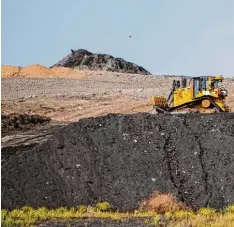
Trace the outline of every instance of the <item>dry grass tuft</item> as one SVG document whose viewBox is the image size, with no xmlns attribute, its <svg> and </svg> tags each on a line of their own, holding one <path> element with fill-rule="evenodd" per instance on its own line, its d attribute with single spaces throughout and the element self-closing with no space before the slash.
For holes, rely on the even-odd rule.
<svg viewBox="0 0 234 227">
<path fill-rule="evenodd" d="M 182 203 L 177 201 L 177 199 L 171 194 L 163 194 L 159 192 L 154 192 L 151 197 L 143 201 L 140 206 L 140 210 L 151 212 L 155 212 L 159 214 L 164 214 L 167 212 L 169 212 L 174 213 L 174 212 L 187 209 L 185 205 Z"/>
</svg>

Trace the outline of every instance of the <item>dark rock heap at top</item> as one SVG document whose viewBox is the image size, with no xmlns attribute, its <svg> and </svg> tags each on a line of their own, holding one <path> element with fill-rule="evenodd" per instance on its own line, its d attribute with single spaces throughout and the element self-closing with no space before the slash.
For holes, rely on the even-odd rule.
<svg viewBox="0 0 234 227">
<path fill-rule="evenodd" d="M 124 60 L 124 59 L 120 58 L 116 58 L 110 55 L 104 54 L 98 54 L 92 53 L 84 49 L 74 50 L 71 49 L 71 53 L 66 56 L 61 60 L 52 66 L 51 67 L 59 66 L 73 68 L 83 66 L 87 66 L 88 69 L 93 70 L 98 70 L 96 69 L 114 72 L 129 73 L 141 74 L 146 75 L 150 75 L 152 74 L 142 67 L 130 62 Z"/>
</svg>

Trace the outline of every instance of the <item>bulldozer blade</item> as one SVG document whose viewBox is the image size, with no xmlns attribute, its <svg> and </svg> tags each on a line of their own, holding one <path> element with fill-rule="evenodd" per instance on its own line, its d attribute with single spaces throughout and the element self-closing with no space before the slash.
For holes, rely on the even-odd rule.
<svg viewBox="0 0 234 227">
<path fill-rule="evenodd" d="M 165 97 L 161 96 L 153 96 L 152 99 L 153 105 L 153 109 L 151 113 L 154 114 L 164 113 L 167 112 L 165 109 L 167 101 Z"/>
<path fill-rule="evenodd" d="M 153 96 L 152 99 L 153 105 L 159 107 L 165 107 L 167 102 L 166 98 L 162 96 Z"/>
</svg>

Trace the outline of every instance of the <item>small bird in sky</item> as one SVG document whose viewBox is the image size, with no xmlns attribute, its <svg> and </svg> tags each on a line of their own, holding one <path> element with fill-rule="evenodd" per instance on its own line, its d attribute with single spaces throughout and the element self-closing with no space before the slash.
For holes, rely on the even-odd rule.
<svg viewBox="0 0 234 227">
<path fill-rule="evenodd" d="M 133 35 L 129 35 L 129 38 L 133 37 L 131 36 Z"/>
</svg>

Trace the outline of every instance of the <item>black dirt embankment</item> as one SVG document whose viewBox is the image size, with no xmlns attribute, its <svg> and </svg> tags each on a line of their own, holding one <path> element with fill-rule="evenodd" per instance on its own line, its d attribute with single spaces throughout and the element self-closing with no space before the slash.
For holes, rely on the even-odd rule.
<svg viewBox="0 0 234 227">
<path fill-rule="evenodd" d="M 131 62 L 125 61 L 124 59 L 120 58 L 114 58 L 113 56 L 105 54 L 95 54 L 83 49 L 78 49 L 80 50 L 71 50 L 71 53 L 55 64 L 51 67 L 59 66 L 72 68 L 81 67 L 85 66 L 86 67 L 91 70 L 104 70 L 113 72 L 130 73 L 148 75 L 150 75 L 150 72 L 149 72 L 142 67 L 135 64 Z"/>
<path fill-rule="evenodd" d="M 43 116 L 35 115 L 21 114 L 17 114 L 16 113 L 7 115 L 2 114 L 1 117 L 1 124 L 2 136 L 6 136 L 5 135 L 10 133 L 11 132 L 26 130 L 30 129 L 36 126 L 45 124 L 46 123 L 50 122 L 51 119 L 47 117 Z"/>
<path fill-rule="evenodd" d="M 95 118 L 84 119 L 69 125 L 55 133 L 50 140 L 31 149 L 11 156 L 6 161 L 4 153 L 8 150 L 2 150 L 2 208 L 12 208 L 27 205 L 37 207 L 46 206 L 51 208 L 61 206 L 75 206 L 81 204 L 91 204 L 98 201 L 108 201 L 115 207 L 123 211 L 132 210 L 138 207 L 140 201 L 151 195 L 153 191 L 171 192 L 176 195 L 178 199 L 194 207 L 202 207 L 206 206 L 221 208 L 234 202 L 234 113 L 228 114 L 206 115 L 195 114 L 189 115 L 155 115 L 145 114 L 123 115 L 111 115 Z"/>
<path fill-rule="evenodd" d="M 69 226 L 76 227 L 87 227 L 85 226 L 92 227 L 101 227 L 99 226 L 106 227 L 142 227 L 149 226 L 151 225 L 147 223 L 153 223 L 153 218 L 129 218 L 118 220 L 107 219 L 93 218 L 83 219 L 78 219 L 63 221 L 50 220 L 40 224 L 36 225 L 36 227 L 49 227 L 53 226 L 60 227 L 65 227 Z"/>
</svg>

